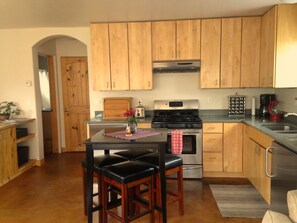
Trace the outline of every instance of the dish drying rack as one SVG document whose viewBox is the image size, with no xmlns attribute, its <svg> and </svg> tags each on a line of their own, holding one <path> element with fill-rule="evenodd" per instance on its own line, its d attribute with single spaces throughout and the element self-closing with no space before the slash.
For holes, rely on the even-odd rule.
<svg viewBox="0 0 297 223">
<path fill-rule="evenodd" d="M 228 113 L 229 117 L 244 117 L 246 113 L 246 96 L 242 95 L 230 95 L 232 96 L 228 96 Z"/>
</svg>

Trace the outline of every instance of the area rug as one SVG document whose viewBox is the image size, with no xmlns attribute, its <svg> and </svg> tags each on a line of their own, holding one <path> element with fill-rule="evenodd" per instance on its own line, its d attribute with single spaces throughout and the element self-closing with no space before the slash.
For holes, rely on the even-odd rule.
<svg viewBox="0 0 297 223">
<path fill-rule="evenodd" d="M 225 185 L 212 184 L 210 187 L 219 209 L 223 217 L 227 217 L 250 218 L 263 218 L 264 214 L 269 208 L 269 206 L 256 189 L 251 185 Z"/>
</svg>

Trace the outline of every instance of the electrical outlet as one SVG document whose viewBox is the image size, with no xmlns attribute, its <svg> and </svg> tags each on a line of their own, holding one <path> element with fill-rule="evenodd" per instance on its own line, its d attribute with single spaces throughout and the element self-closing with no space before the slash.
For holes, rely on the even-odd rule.
<svg viewBox="0 0 297 223">
<path fill-rule="evenodd" d="M 140 103 L 142 106 L 142 98 L 138 98 L 137 105 Z"/>
<path fill-rule="evenodd" d="M 212 103 L 212 97 L 208 97 L 208 103 Z"/>
</svg>

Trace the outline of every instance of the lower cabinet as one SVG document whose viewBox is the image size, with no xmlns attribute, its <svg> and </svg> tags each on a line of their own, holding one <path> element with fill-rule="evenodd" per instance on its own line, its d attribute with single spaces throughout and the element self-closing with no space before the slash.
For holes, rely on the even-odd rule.
<svg viewBox="0 0 297 223">
<path fill-rule="evenodd" d="M 273 139 L 252 127 L 245 126 L 244 146 L 243 155 L 244 153 L 244 158 L 243 167 L 245 175 L 260 193 L 265 200 L 270 204 L 270 192 L 271 182 L 270 178 L 266 176 L 265 171 L 266 173 L 266 148 L 271 146 Z M 268 170 L 270 173 L 271 167 L 271 160 L 272 156 L 269 152 L 268 159 Z"/>
<path fill-rule="evenodd" d="M 208 176 L 222 177 L 226 176 L 229 177 L 235 177 L 242 176 L 242 123 L 204 123 L 203 130 L 203 175 L 207 177 Z"/>
<path fill-rule="evenodd" d="M 0 185 L 1 185 L 7 182 L 18 172 L 17 155 L 16 134 L 16 129 L 14 128 L 7 128 L 9 129 L 0 130 L 0 181 Z"/>
</svg>

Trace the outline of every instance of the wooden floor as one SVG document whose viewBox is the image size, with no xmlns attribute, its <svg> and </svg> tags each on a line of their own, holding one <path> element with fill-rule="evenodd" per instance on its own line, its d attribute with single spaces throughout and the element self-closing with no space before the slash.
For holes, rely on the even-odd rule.
<svg viewBox="0 0 297 223">
<path fill-rule="evenodd" d="M 86 223 L 87 220 L 83 213 L 81 170 L 80 163 L 84 158 L 84 154 L 80 153 L 68 153 L 60 155 L 56 154 L 47 156 L 44 167 L 36 167 L 28 171 L 0 188 L 0 223 L 20 223 L 24 222 L 29 223 Z M 208 183 L 217 183 L 240 184 L 247 183 L 246 181 L 235 179 L 228 180 L 218 179 L 207 179 L 202 181 L 200 180 L 184 181 L 185 211 L 185 215 L 180 217 L 178 215 L 177 207 L 173 205 L 169 206 L 168 223 L 260 223 L 262 219 L 222 218 L 216 204 L 209 187 Z M 98 216 L 94 213 L 94 222 L 98 223 Z M 145 218 L 134 222 L 148 222 Z"/>
</svg>

